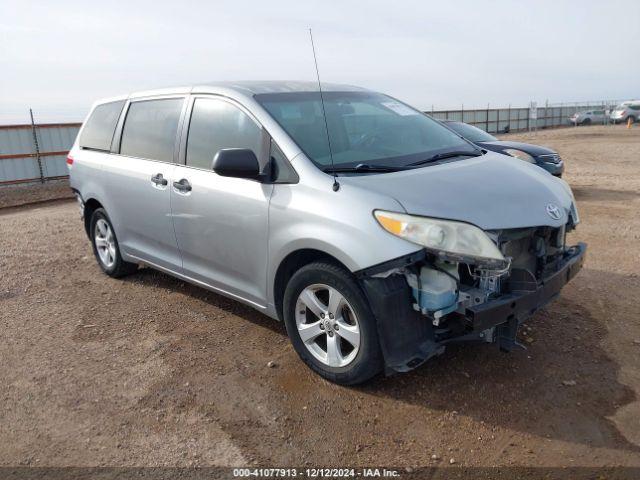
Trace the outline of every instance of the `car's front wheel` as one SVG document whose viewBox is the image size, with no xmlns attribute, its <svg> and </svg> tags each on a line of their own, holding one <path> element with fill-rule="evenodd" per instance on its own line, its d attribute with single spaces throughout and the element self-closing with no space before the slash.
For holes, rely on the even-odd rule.
<svg viewBox="0 0 640 480">
<path fill-rule="evenodd" d="M 106 212 L 102 207 L 93 212 L 90 225 L 91 238 L 94 254 L 99 265 L 104 272 L 108 275 L 117 278 L 132 273 L 137 269 L 137 265 L 123 260 L 120 253 L 119 247 L 114 228 Z"/>
<path fill-rule="evenodd" d="M 381 371 L 383 364 L 375 320 L 365 296 L 357 282 L 349 272 L 331 263 L 318 262 L 307 265 L 294 274 L 287 285 L 284 297 L 284 318 L 288 334 L 297 353 L 308 366 L 325 378 L 333 382 L 345 385 L 361 384 Z"/>
</svg>

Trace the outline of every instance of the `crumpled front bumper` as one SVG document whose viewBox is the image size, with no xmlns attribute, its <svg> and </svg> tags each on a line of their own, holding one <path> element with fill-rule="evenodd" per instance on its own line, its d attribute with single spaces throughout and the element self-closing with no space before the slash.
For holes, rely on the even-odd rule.
<svg viewBox="0 0 640 480">
<path fill-rule="evenodd" d="M 502 350 L 510 350 L 514 344 L 518 325 L 558 296 L 561 290 L 582 268 L 586 252 L 586 244 L 580 243 L 572 247 L 568 248 L 557 270 L 540 280 L 531 282 L 514 282 L 515 286 L 510 292 L 482 304 L 466 308 L 464 314 L 464 330 L 457 335 L 441 340 L 437 336 L 435 328 L 429 320 L 413 309 L 414 300 L 404 277 L 400 275 L 393 275 L 386 277 L 373 276 L 375 269 L 360 275 L 360 280 L 377 322 L 379 338 L 384 357 L 387 373 L 407 371 L 416 367 L 428 359 L 443 352 L 446 345 L 450 343 L 479 339 L 483 333 L 495 327 L 495 339 Z M 419 256 L 413 255 L 406 258 L 396 259 L 393 263 L 399 265 L 413 263 Z"/>
<path fill-rule="evenodd" d="M 467 308 L 465 314 L 474 331 L 482 331 L 515 319 L 520 323 L 558 296 L 561 290 L 582 268 L 586 252 L 586 244 L 580 243 L 568 249 L 561 269 L 549 275 L 531 289 L 515 291 L 479 305 Z"/>
</svg>

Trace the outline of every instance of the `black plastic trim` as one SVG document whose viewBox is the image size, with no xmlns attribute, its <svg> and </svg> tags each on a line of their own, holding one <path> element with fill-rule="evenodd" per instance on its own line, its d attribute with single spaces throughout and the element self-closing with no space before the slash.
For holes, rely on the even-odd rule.
<svg viewBox="0 0 640 480">
<path fill-rule="evenodd" d="M 413 309 L 413 296 L 403 275 L 392 275 L 386 278 L 367 277 L 360 280 L 375 317 L 379 335 L 379 339 L 384 359 L 386 373 L 409 371 L 433 356 L 443 352 L 444 348 L 435 343 L 432 323 Z"/>
<path fill-rule="evenodd" d="M 364 278 L 386 272 L 395 268 L 400 268 L 408 266 L 424 260 L 427 258 L 427 254 L 426 250 L 422 249 L 417 251 L 379 264 L 354 272 L 354 275 L 358 278 Z"/>
</svg>

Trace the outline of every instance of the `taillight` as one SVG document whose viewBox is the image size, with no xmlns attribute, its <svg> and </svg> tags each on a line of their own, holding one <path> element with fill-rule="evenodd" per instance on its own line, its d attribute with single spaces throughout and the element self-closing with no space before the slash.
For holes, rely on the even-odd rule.
<svg viewBox="0 0 640 480">
<path fill-rule="evenodd" d="M 70 155 L 68 155 L 66 161 L 67 164 L 69 165 L 73 165 L 74 160 L 72 156 Z"/>
</svg>

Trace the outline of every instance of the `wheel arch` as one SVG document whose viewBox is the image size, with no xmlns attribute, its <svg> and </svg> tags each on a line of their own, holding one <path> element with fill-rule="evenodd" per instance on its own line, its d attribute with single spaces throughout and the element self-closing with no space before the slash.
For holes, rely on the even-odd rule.
<svg viewBox="0 0 640 480">
<path fill-rule="evenodd" d="M 311 263 L 319 261 L 324 261 L 340 267 L 350 272 L 351 271 L 344 263 L 334 256 L 322 250 L 314 248 L 301 248 L 287 254 L 279 264 L 274 277 L 273 286 L 273 295 L 275 308 L 278 319 L 283 320 L 283 307 L 284 293 L 287 285 L 291 277 L 301 268 Z"/>
<path fill-rule="evenodd" d="M 98 200 L 94 198 L 90 198 L 84 201 L 84 212 L 83 216 L 85 232 L 89 238 L 90 236 L 91 217 L 96 210 L 100 208 L 104 208 L 102 204 Z"/>
</svg>

